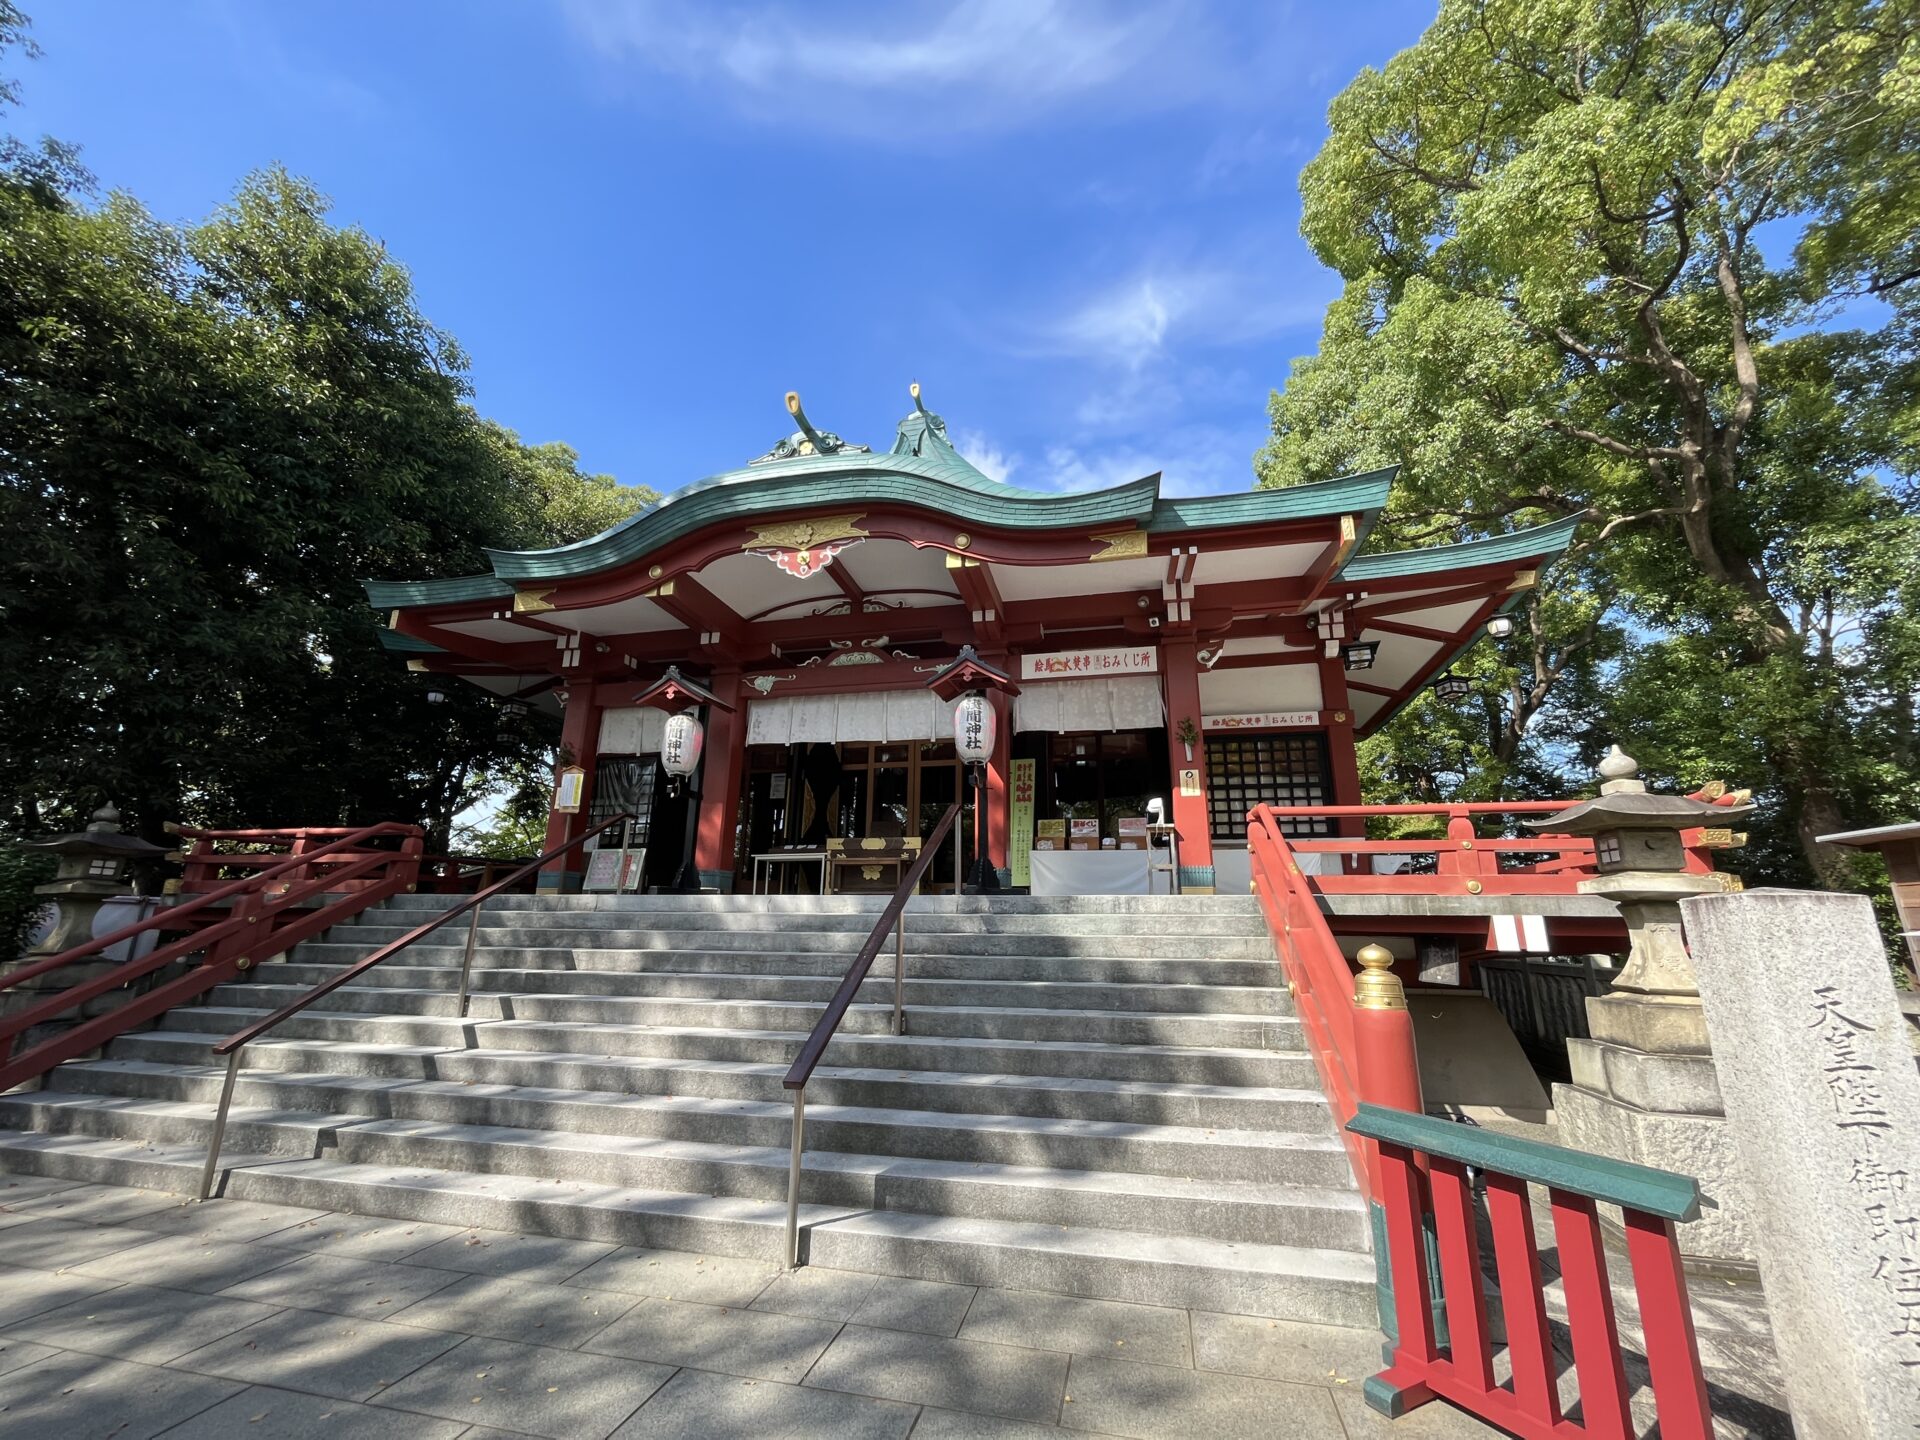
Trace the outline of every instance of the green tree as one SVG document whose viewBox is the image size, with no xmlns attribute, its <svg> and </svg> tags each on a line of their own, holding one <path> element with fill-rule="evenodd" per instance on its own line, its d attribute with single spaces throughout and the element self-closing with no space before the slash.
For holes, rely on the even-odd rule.
<svg viewBox="0 0 1920 1440">
<path fill-rule="evenodd" d="M 252 176 L 217 214 L 198 226 L 164 225 L 125 195 L 92 204 L 70 175 L 17 145 L 0 176 L 0 528 L 0 829 L 21 835 L 63 826 L 111 796 L 150 837 L 165 819 L 313 823 L 422 819 L 442 838 L 477 795 L 543 769 L 555 738 L 550 725 L 502 721 L 495 701 L 471 685 L 447 684 L 448 704 L 428 705 L 425 682 L 385 654 L 359 582 L 373 576 L 458 573 L 484 568 L 483 546 L 530 547 L 582 538 L 654 497 L 581 472 L 566 446 L 529 447 L 470 410 L 463 354 L 419 312 L 407 273 L 364 231 L 334 224 L 314 187 L 278 169 Z M 21 35 L 19 12 L 0 2 L 0 45 Z"/>
<path fill-rule="evenodd" d="M 1346 283 L 1326 320 L 1319 354 L 1301 361 L 1271 405 L 1274 435 L 1255 463 L 1264 484 L 1281 484 L 1390 461 L 1404 466 L 1387 534 L 1414 544 L 1574 514 L 1587 523 L 1514 639 L 1480 660 L 1489 697 L 1469 755 L 1511 789 L 1558 788 L 1609 738 L 1625 738 L 1659 775 L 1689 783 L 1731 773 L 1761 789 L 1772 829 L 1761 869 L 1844 881 L 1847 864 L 1813 837 L 1920 806 L 1913 722 L 1920 548 L 1908 475 L 1915 457 L 1914 346 L 1919 277 L 1920 8 L 1910 0 L 1820 4 L 1618 3 L 1614 0 L 1444 0 L 1433 27 L 1380 71 L 1366 71 L 1332 102 L 1329 139 L 1302 175 L 1304 234 Z M 1433 742 L 1434 707 L 1423 702 L 1368 752 L 1374 774 L 1414 781 Z"/>
</svg>

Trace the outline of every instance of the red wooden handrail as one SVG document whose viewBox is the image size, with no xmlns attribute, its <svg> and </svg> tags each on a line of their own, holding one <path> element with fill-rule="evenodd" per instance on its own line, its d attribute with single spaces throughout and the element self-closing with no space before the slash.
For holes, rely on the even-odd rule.
<svg viewBox="0 0 1920 1440">
<path fill-rule="evenodd" d="M 1398 1009 L 1372 1009 L 1356 1004 L 1353 971 L 1325 919 L 1279 825 L 1274 807 L 1260 806 L 1249 815 L 1249 858 L 1254 890 L 1267 921 L 1313 1060 L 1346 1144 L 1355 1175 L 1367 1197 L 1377 1199 L 1377 1164 L 1370 1145 L 1344 1128 L 1362 1102 L 1420 1111 L 1422 1103 L 1411 1020 L 1402 1003 Z"/>
<path fill-rule="evenodd" d="M 1438 1397 L 1527 1440 L 1630 1440 L 1636 1435 L 1597 1202 L 1620 1206 L 1660 1433 L 1667 1440 L 1711 1440 L 1712 1418 L 1674 1226 L 1699 1215 L 1698 1186 L 1688 1177 L 1365 1103 L 1345 1128 L 1377 1147 L 1394 1327 L 1388 1369 L 1365 1382 L 1368 1405 L 1391 1418 Z M 1562 1408 L 1528 1188 L 1533 1183 L 1548 1189 L 1582 1419 L 1570 1421 Z M 1511 1372 L 1509 1385 L 1497 1384 L 1470 1166 L 1483 1174 Z M 1429 1217 L 1446 1311 L 1448 1344 L 1440 1344 L 1427 1250 Z"/>
<path fill-rule="evenodd" d="M 0 989 L 55 972 L 150 930 L 181 928 L 181 921 L 228 901 L 232 906 L 222 918 L 19 1011 L 0 1020 L 0 1090 L 8 1089 L 109 1041 L 139 1023 L 234 977 L 260 960 L 279 953 L 415 884 L 424 837 L 419 827 L 387 822 L 352 831 L 330 844 L 292 856 L 130 925 L 0 979 Z M 198 953 L 204 955 L 199 965 L 101 1015 L 90 1017 L 16 1055 L 12 1051 L 17 1037 L 72 1010 Z M 399 849 L 363 849 L 366 840 L 400 837 Z"/>
</svg>

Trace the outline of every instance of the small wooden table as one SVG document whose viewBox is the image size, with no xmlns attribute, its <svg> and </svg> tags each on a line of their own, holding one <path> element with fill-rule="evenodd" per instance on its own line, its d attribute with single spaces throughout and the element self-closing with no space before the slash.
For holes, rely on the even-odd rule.
<svg viewBox="0 0 1920 1440">
<path fill-rule="evenodd" d="M 922 841 L 916 835 L 899 838 L 830 839 L 827 843 L 827 893 L 838 893 L 838 872 L 853 866 L 877 871 L 879 866 L 891 866 L 897 883 L 906 870 L 919 856 Z M 878 880 L 877 873 L 863 878 Z"/>
<path fill-rule="evenodd" d="M 774 867 L 781 864 L 817 864 L 820 868 L 820 893 L 829 893 L 830 878 L 828 866 L 828 851 L 822 850 L 785 850 L 757 853 L 750 856 L 753 866 L 753 894 L 772 893 L 771 886 Z M 763 884 L 769 887 L 763 891 Z"/>
</svg>

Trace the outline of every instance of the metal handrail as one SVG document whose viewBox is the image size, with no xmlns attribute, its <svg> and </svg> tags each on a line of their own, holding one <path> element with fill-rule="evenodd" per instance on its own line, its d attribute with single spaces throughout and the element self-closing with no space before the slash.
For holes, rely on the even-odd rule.
<svg viewBox="0 0 1920 1440">
<path fill-rule="evenodd" d="M 784 1078 L 783 1086 L 793 1092 L 794 1106 L 791 1135 L 786 1249 L 788 1268 L 798 1268 L 798 1205 L 802 1169 L 805 1086 L 864 982 L 890 927 L 895 933 L 892 1034 L 904 1034 L 904 910 L 961 811 L 965 800 L 956 799 L 923 841 L 919 856 L 907 871 Z"/>
<path fill-rule="evenodd" d="M 201 1201 L 210 1197 L 232 1097 L 244 1048 L 319 999 L 397 954 L 461 913 L 472 911 L 462 962 L 457 1015 L 464 1020 L 468 1013 L 470 974 L 476 948 L 479 916 L 485 902 L 519 879 L 618 824 L 634 818 L 623 812 L 531 861 L 501 881 L 483 889 L 308 991 L 302 996 L 214 1045 L 211 1053 L 229 1057 L 199 1194 Z"/>
</svg>

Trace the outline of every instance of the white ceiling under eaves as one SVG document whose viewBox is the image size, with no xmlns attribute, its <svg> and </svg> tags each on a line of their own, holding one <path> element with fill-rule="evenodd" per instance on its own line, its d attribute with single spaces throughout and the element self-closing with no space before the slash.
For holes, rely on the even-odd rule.
<svg viewBox="0 0 1920 1440">
<path fill-rule="evenodd" d="M 486 619 L 482 620 L 446 623 L 438 627 L 450 632 L 501 643 L 521 643 L 542 639 L 542 633 L 531 627 L 522 626 L 508 621 Z"/>
<path fill-rule="evenodd" d="M 1095 563 L 1021 566 L 996 563 L 991 569 L 1002 598 L 1009 602 L 1142 590 L 1158 590 L 1168 568 L 1165 557 Z"/>
<path fill-rule="evenodd" d="M 1363 727 L 1371 723 L 1375 717 L 1381 713 L 1389 702 L 1388 697 L 1375 695 L 1366 692 L 1349 691 L 1349 703 L 1357 726 Z"/>
<path fill-rule="evenodd" d="M 1312 543 L 1214 551 L 1202 547 L 1194 565 L 1193 582 L 1198 585 L 1289 579 L 1304 575 L 1325 552 L 1326 544 Z"/>
<path fill-rule="evenodd" d="M 1456 630 L 1464 632 L 1484 602 L 1477 600 L 1471 600 L 1432 609 L 1404 611 L 1384 618 L 1389 621 L 1395 621 L 1436 630 Z"/>
<path fill-rule="evenodd" d="M 594 635 L 612 635 L 666 631 L 684 628 L 674 617 L 653 601 L 640 597 L 632 597 L 612 604 L 575 609 L 561 609 L 542 613 L 538 618 L 559 626 Z"/>
<path fill-rule="evenodd" d="M 766 555 L 742 552 L 711 560 L 698 574 L 698 581 L 741 617 L 750 618 L 776 607 L 807 599 L 840 598 L 844 593 L 823 568 L 802 579 L 778 568 Z"/>
<path fill-rule="evenodd" d="M 1372 666 L 1356 677 L 1384 688 L 1396 690 L 1408 683 L 1441 652 L 1442 646 L 1436 642 L 1369 629 L 1363 632 L 1362 639 L 1379 643 Z"/>
<path fill-rule="evenodd" d="M 874 539 L 850 546 L 833 560 L 863 591 L 877 595 L 892 591 L 936 591 L 951 601 L 959 596 L 945 564 L 945 552 L 931 548 L 918 549 L 901 540 Z M 926 603 L 941 603 L 930 597 Z"/>
</svg>

